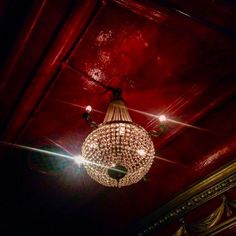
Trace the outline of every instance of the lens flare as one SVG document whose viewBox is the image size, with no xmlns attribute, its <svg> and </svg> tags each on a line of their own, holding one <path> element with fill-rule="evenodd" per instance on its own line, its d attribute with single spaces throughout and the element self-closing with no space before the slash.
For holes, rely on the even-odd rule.
<svg viewBox="0 0 236 236">
<path fill-rule="evenodd" d="M 49 155 L 55 156 L 62 157 L 70 159 L 73 159 L 73 157 L 69 155 L 67 155 L 60 153 L 50 151 L 44 150 L 46 149 L 41 149 L 28 146 L 16 144 L 0 141 L 1 144 L 6 145 L 17 148 L 31 151 L 36 152 L 37 152 Z"/>
<path fill-rule="evenodd" d="M 183 126 L 187 126 L 186 127 L 195 129 L 207 132 L 209 132 L 209 130 L 199 127 L 191 125 L 187 123 L 182 122 L 168 118 L 164 115 L 157 115 L 150 113 L 144 112 L 136 109 L 128 108 L 128 109 L 137 113 L 142 114 L 149 117 L 152 117 L 152 119 L 148 122 L 147 127 L 148 127 L 152 126 L 158 119 L 161 122 L 166 121 L 172 123 L 178 124 Z"/>
<path fill-rule="evenodd" d="M 170 122 L 184 126 L 191 128 L 192 128 L 203 131 L 208 132 L 208 130 L 206 129 L 195 126 L 185 123 L 171 119 L 168 118 L 167 120 Z"/>
<path fill-rule="evenodd" d="M 167 162 L 172 164 L 177 165 L 184 167 L 186 165 L 173 161 L 170 160 L 159 156 L 155 156 L 155 160 L 156 159 Z"/>
<path fill-rule="evenodd" d="M 70 155 L 73 156 L 73 154 L 64 147 L 58 143 L 53 140 L 49 138 L 45 138 L 48 140 L 52 143 L 54 144 L 61 149 L 66 152 Z"/>
<path fill-rule="evenodd" d="M 76 155 L 74 155 L 67 150 L 62 146 L 56 142 L 48 138 L 48 140 L 49 140 L 57 146 L 68 153 L 70 153 L 68 155 L 56 152 L 48 151 L 43 149 L 37 148 L 32 147 L 24 145 L 10 143 L 2 141 L 0 141 L 0 144 L 10 146 L 14 148 L 17 148 L 30 151 L 37 152 L 49 155 L 66 158 L 74 161 L 78 166 L 79 168 L 82 164 L 86 164 L 93 165 L 103 167 L 108 169 L 111 168 L 118 172 L 122 172 L 114 167 L 116 166 L 113 162 L 112 166 L 108 166 L 102 165 L 98 163 L 92 162 L 84 159 L 80 154 Z M 155 159 L 157 159 L 173 164 L 183 166 L 185 165 L 169 160 L 159 156 L 155 156 Z M 143 150 L 138 150 L 140 151 L 140 155 L 144 155 L 144 154 Z"/>
</svg>

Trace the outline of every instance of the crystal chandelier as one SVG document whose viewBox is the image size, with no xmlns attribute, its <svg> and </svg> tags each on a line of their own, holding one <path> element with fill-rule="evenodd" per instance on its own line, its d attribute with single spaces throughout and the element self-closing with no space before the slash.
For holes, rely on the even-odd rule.
<svg viewBox="0 0 236 236">
<path fill-rule="evenodd" d="M 136 183 L 142 179 L 149 170 L 154 159 L 155 153 L 154 145 L 148 132 L 141 126 L 133 122 L 126 107 L 122 98 L 117 96 L 109 105 L 103 123 L 97 126 L 97 128 L 88 135 L 82 146 L 82 155 L 85 161 L 84 165 L 90 177 L 102 185 L 113 187 L 118 187 L 127 186 Z"/>
</svg>

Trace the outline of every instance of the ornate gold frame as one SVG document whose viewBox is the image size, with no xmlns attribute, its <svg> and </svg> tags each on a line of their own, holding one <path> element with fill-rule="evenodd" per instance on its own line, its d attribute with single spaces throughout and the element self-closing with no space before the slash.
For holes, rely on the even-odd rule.
<svg viewBox="0 0 236 236">
<path fill-rule="evenodd" d="M 233 161 L 214 172 L 205 178 L 201 181 L 193 185 L 185 191 L 179 194 L 174 198 L 166 204 L 163 207 L 159 208 L 149 215 L 136 225 L 134 225 L 135 230 L 131 231 L 136 235 L 141 236 L 149 234 L 153 231 L 158 229 L 179 218 L 196 208 L 210 200 L 222 194 L 232 188 L 236 186 L 236 161 Z"/>
<path fill-rule="evenodd" d="M 217 235 L 217 234 L 222 232 L 227 229 L 231 228 L 236 227 L 236 216 L 231 218 L 230 219 L 223 222 L 221 224 L 217 225 L 203 234 L 199 235 L 202 236 L 212 236 Z"/>
</svg>

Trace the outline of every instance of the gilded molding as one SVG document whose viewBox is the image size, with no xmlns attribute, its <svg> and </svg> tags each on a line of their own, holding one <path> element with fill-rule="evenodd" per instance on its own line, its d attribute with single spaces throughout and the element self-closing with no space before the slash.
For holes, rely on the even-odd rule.
<svg viewBox="0 0 236 236">
<path fill-rule="evenodd" d="M 153 231 L 158 229 L 179 218 L 208 201 L 222 194 L 232 188 L 236 186 L 236 163 L 235 161 L 225 166 L 212 174 L 182 193 L 178 195 L 164 206 L 158 209 L 150 215 L 144 219 L 140 225 L 136 225 L 139 229 L 138 233 L 135 229 L 135 235 L 141 236 L 149 234 Z"/>
<path fill-rule="evenodd" d="M 225 221 L 209 230 L 203 234 L 200 235 L 202 236 L 213 236 L 218 234 L 228 229 L 230 229 L 236 227 L 236 216 L 231 218 L 230 219 Z"/>
<path fill-rule="evenodd" d="M 201 236 L 206 235 L 215 235 L 215 232 L 219 232 L 219 230 L 223 231 L 231 227 L 231 223 L 232 223 L 236 223 L 234 220 L 231 222 L 231 220 L 236 217 L 234 217 L 223 222 L 219 224 L 224 216 L 223 215 L 229 217 L 233 214 L 232 209 L 236 207 L 236 200 L 230 200 L 223 196 L 222 198 L 222 202 L 219 207 L 218 207 L 212 212 L 207 216 L 195 222 L 189 223 L 185 223 L 185 219 L 181 219 L 182 223 L 182 224 L 179 229 L 175 232 L 173 236 L 181 236 L 188 235 L 188 233 L 200 233 Z"/>
</svg>

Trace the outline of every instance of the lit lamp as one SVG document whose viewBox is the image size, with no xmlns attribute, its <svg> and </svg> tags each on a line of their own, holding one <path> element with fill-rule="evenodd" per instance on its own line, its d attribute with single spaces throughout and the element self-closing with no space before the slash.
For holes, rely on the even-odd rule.
<svg viewBox="0 0 236 236">
<path fill-rule="evenodd" d="M 151 138 L 148 132 L 141 126 L 133 122 L 125 105 L 123 100 L 118 93 L 109 105 L 103 123 L 97 126 L 97 128 L 88 135 L 82 146 L 82 154 L 84 161 L 85 159 L 84 165 L 90 177 L 102 185 L 113 187 L 120 187 L 130 185 L 138 182 L 147 174 L 153 162 L 155 154 L 154 146 Z"/>
</svg>

